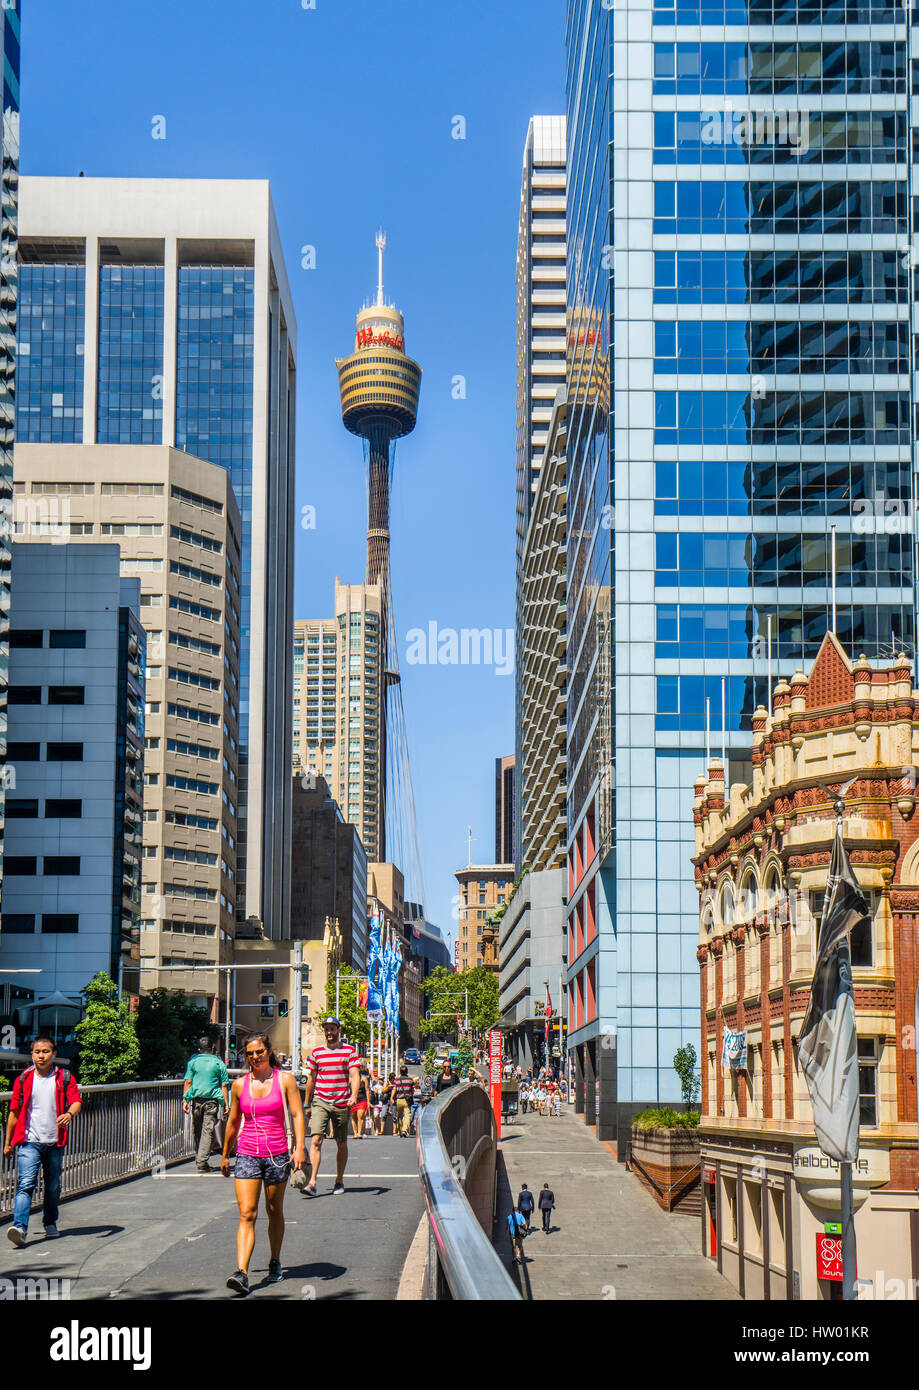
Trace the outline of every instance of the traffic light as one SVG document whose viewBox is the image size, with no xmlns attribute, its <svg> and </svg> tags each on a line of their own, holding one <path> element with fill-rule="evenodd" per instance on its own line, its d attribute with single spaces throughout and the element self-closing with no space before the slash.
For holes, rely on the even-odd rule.
<svg viewBox="0 0 919 1390">
<path fill-rule="evenodd" d="M 281 999 L 278 1004 L 278 1017 L 282 1018 L 287 1016 L 289 1011 L 288 999 Z"/>
</svg>

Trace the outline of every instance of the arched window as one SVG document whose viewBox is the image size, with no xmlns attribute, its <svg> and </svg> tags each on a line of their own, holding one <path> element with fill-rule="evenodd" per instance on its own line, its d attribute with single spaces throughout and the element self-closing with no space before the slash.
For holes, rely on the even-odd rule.
<svg viewBox="0 0 919 1390">
<path fill-rule="evenodd" d="M 759 910 L 759 895 L 757 882 L 754 874 L 750 873 L 745 879 L 742 890 L 742 901 L 743 921 L 751 924 L 755 919 Z"/>
<path fill-rule="evenodd" d="M 724 927 L 731 927 L 734 923 L 734 890 L 730 882 L 726 881 L 722 887 L 719 903 L 721 922 Z"/>
</svg>

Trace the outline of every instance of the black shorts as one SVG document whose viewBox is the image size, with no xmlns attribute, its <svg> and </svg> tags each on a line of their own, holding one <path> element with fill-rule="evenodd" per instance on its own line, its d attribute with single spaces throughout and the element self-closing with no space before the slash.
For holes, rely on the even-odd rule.
<svg viewBox="0 0 919 1390">
<path fill-rule="evenodd" d="M 234 1177 L 243 1180 L 261 1180 L 270 1185 L 282 1184 L 288 1180 L 291 1170 L 290 1158 L 286 1152 L 277 1155 L 261 1157 L 237 1153 Z"/>
</svg>

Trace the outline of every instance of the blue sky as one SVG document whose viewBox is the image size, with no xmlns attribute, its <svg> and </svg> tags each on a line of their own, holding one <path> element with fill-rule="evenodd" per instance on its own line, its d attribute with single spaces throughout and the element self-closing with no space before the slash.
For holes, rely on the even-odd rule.
<svg viewBox="0 0 919 1390">
<path fill-rule="evenodd" d="M 296 0 L 187 0 L 181 5 L 125 5 L 124 1 L 23 0 L 21 168 L 25 174 L 270 178 L 299 325 L 297 520 L 304 505 L 316 507 L 316 530 L 296 530 L 296 615 L 330 615 L 334 576 L 357 583 L 364 578 L 366 513 L 361 445 L 341 425 L 333 357 L 352 350 L 354 314 L 376 285 L 376 228 L 386 229 L 385 292 L 405 314 L 407 350 L 424 368 L 418 427 L 398 445 L 391 520 L 394 600 L 429 916 L 452 932 L 453 870 L 466 862 L 466 826 L 473 825 L 473 861 L 490 861 L 494 851 L 494 758 L 513 750 L 513 679 L 481 666 L 406 665 L 405 632 L 414 627 L 512 629 L 514 620 L 515 260 L 522 152 L 529 115 L 564 111 L 564 0 L 450 4 L 443 0 L 319 0 L 308 11 Z M 300 247 L 316 247 L 316 269 L 302 270 Z M 151 138 L 153 117 L 166 117 L 166 140 Z M 453 379 L 464 376 L 466 399 L 453 399 Z M 452 139 L 456 115 L 465 118 L 465 140 Z"/>
</svg>

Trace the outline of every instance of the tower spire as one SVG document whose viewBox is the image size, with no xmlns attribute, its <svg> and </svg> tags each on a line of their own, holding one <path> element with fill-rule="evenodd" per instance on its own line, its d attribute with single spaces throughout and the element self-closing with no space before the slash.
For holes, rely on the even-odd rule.
<svg viewBox="0 0 919 1390">
<path fill-rule="evenodd" d="M 378 250 L 378 280 L 377 297 L 376 302 L 377 306 L 383 306 L 384 302 L 383 297 L 383 251 L 386 245 L 386 238 L 382 228 L 378 232 L 376 238 L 376 246 Z"/>
</svg>

